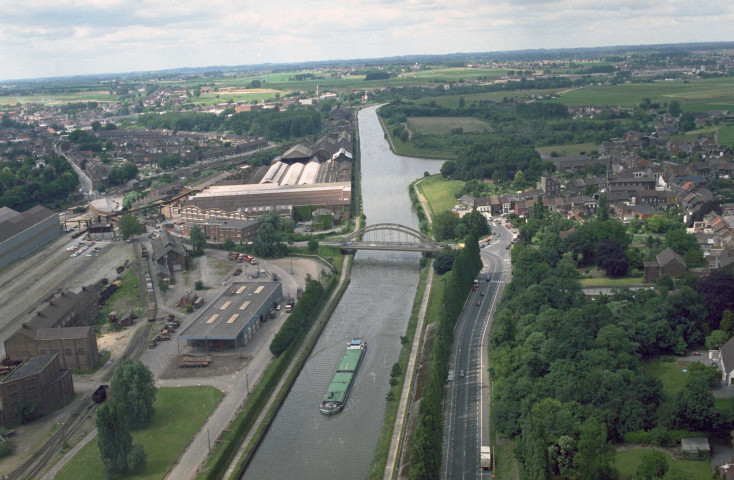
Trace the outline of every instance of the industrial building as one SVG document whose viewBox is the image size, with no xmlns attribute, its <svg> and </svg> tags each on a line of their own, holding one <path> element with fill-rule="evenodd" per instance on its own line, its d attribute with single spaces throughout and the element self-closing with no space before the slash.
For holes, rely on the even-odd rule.
<svg viewBox="0 0 734 480">
<path fill-rule="evenodd" d="M 95 333 L 91 326 L 99 310 L 97 293 L 92 286 L 82 287 L 79 292 L 64 291 L 49 298 L 45 304 L 26 319 L 18 330 L 4 342 L 6 356 L 9 361 L 22 361 L 31 356 L 48 353 L 58 353 L 61 367 L 73 369 L 91 369 L 99 359 Z"/>
<path fill-rule="evenodd" d="M 203 348 L 208 351 L 229 349 L 244 346 L 259 328 L 261 324 L 267 320 L 270 312 L 282 298 L 282 286 L 280 282 L 236 282 L 219 295 L 206 309 L 202 310 L 196 319 L 177 338 L 186 341 L 187 345 L 198 348 Z"/>
<path fill-rule="evenodd" d="M 169 278 L 177 271 L 181 271 L 185 269 L 186 261 L 186 251 L 180 238 L 175 237 L 168 230 L 161 230 L 160 235 L 152 241 L 153 257 L 157 271 L 156 275 L 162 278 Z"/>
<path fill-rule="evenodd" d="M 231 220 L 254 219 L 270 212 L 277 212 L 283 216 L 292 216 L 298 207 L 310 207 L 325 208 L 333 215 L 341 217 L 349 215 L 351 204 L 351 181 L 353 162 L 353 139 L 350 129 L 345 129 L 340 132 L 323 137 L 310 148 L 302 145 L 294 145 L 281 156 L 275 158 L 270 166 L 263 166 L 249 176 L 244 184 L 242 179 L 228 178 L 187 197 L 180 210 L 183 219 L 187 223 L 216 218 Z"/>
<path fill-rule="evenodd" d="M 20 213 L 8 207 L 0 207 L 0 268 L 31 253 L 43 245 L 60 235 L 62 231 L 58 214 L 40 205 Z"/>
<path fill-rule="evenodd" d="M 0 416 L 3 426 L 10 426 L 20 423 L 17 413 L 19 405 L 27 405 L 34 408 L 32 416 L 34 418 L 47 414 L 63 406 L 73 398 L 74 390 L 71 373 L 68 369 L 61 369 L 58 353 L 33 356 L 27 359 L 0 382 Z"/>
<path fill-rule="evenodd" d="M 280 185 L 273 183 L 229 185 L 222 185 L 214 186 L 188 198 L 186 205 L 196 206 L 201 210 L 217 209 L 227 211 L 238 211 L 247 214 L 249 218 L 256 218 L 271 211 L 289 210 L 295 207 L 308 206 L 318 206 L 328 209 L 334 214 L 348 213 L 351 205 L 351 182 L 338 182 L 334 183 L 299 185 Z"/>
<path fill-rule="evenodd" d="M 222 243 L 226 240 L 229 239 L 236 243 L 245 243 L 250 241 L 254 241 L 258 231 L 259 223 L 255 220 L 228 220 L 215 220 L 203 222 L 195 221 L 189 221 L 183 225 L 183 235 L 189 236 L 191 229 L 194 225 L 198 225 L 210 243 Z"/>
</svg>

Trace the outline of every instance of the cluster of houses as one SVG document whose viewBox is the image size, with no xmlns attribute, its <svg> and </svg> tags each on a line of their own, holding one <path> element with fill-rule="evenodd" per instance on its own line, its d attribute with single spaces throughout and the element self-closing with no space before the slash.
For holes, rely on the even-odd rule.
<svg viewBox="0 0 734 480">
<path fill-rule="evenodd" d="M 621 139 L 603 143 L 599 148 L 599 155 L 543 156 L 543 160 L 554 163 L 556 174 L 545 174 L 539 179 L 535 188 L 511 194 L 504 194 L 493 198 L 464 196 L 458 201 L 466 206 L 492 215 L 515 214 L 521 217 L 528 216 L 539 197 L 545 209 L 562 214 L 568 218 L 582 219 L 596 213 L 600 192 L 605 194 L 610 213 L 626 223 L 638 219 L 645 219 L 674 207 L 691 218 L 704 218 L 695 223 L 691 233 L 696 235 L 711 268 L 720 268 L 734 262 L 734 212 L 730 205 L 725 205 L 723 214 L 710 213 L 702 216 L 715 199 L 709 187 L 713 181 L 734 177 L 734 155 L 728 147 L 716 144 L 712 139 L 702 137 L 691 143 L 669 140 L 665 142 L 641 135 L 637 132 L 630 132 Z M 695 161 L 686 163 L 667 160 L 657 163 L 640 156 L 642 149 L 653 143 L 673 156 L 682 152 Z M 590 176 L 578 178 L 578 174 L 601 164 L 606 168 L 606 177 Z M 562 180 L 562 173 L 576 178 Z"/>
</svg>

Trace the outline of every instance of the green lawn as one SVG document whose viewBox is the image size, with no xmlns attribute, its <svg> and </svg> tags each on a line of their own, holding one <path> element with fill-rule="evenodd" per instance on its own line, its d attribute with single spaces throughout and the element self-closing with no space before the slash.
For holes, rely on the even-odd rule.
<svg viewBox="0 0 734 480">
<path fill-rule="evenodd" d="M 147 480 L 162 479 L 224 395 L 216 388 L 205 386 L 195 387 L 171 387 L 158 389 L 156 401 L 156 411 L 153 421 L 147 428 L 133 433 L 133 442 L 142 444 L 147 455 L 147 463 L 143 474 L 134 478 Z M 96 439 L 84 446 L 76 456 L 60 471 L 55 480 L 105 480 Z M 133 478 L 130 476 L 121 478 Z"/>
<path fill-rule="evenodd" d="M 424 179 L 418 183 L 418 190 L 425 196 L 430 215 L 433 219 L 436 214 L 451 210 L 456 204 L 456 195 L 464 187 L 464 182 L 453 180 L 446 180 L 440 175 L 435 175 Z"/>
<path fill-rule="evenodd" d="M 619 480 L 631 480 L 635 475 L 644 455 L 650 451 L 650 449 L 643 449 L 638 449 L 616 452 L 615 461 L 615 466 L 619 473 Z M 675 460 L 671 455 L 668 459 L 670 467 L 674 467 L 682 473 L 690 480 L 711 480 L 711 474 L 710 463 L 707 461 L 693 461 Z"/>
<path fill-rule="evenodd" d="M 656 359 L 642 364 L 643 370 L 652 377 L 659 379 L 662 383 L 665 394 L 671 397 L 680 391 L 684 389 L 688 381 L 688 373 L 681 371 L 687 367 L 680 364 L 676 361 L 664 361 Z"/>
<path fill-rule="evenodd" d="M 621 286 L 634 285 L 644 283 L 643 277 L 617 278 L 614 279 L 606 277 L 601 277 L 597 278 L 588 278 L 580 279 L 579 281 L 582 287 L 600 286 L 621 287 Z"/>
<path fill-rule="evenodd" d="M 485 121 L 471 117 L 409 117 L 407 122 L 409 128 L 412 132 L 427 135 L 449 135 L 454 128 L 461 128 L 464 133 L 476 133 L 489 132 L 493 130 L 491 124 Z"/>
</svg>

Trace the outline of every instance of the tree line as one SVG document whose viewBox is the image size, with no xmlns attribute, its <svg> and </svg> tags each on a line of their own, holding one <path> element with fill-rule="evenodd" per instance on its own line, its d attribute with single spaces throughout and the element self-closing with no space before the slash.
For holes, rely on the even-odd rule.
<svg viewBox="0 0 734 480">
<path fill-rule="evenodd" d="M 416 427 L 410 447 L 410 479 L 440 479 L 443 422 L 442 417 L 445 382 L 448 374 L 449 359 L 454 327 L 463 307 L 464 302 L 472 286 L 473 281 L 482 267 L 478 244 L 478 237 L 475 232 L 470 232 L 466 239 L 466 247 L 459 252 L 454 262 L 452 270 L 447 274 L 446 285 L 441 302 L 441 314 L 437 321 L 436 335 L 431 347 L 429 373 L 422 394 Z"/>
<path fill-rule="evenodd" d="M 194 131 L 198 132 L 227 131 L 241 135 L 264 136 L 277 140 L 320 134 L 322 127 L 321 114 L 316 109 L 308 107 L 292 107 L 285 110 L 279 111 L 272 109 L 218 115 L 209 113 L 197 112 L 171 112 L 163 114 L 149 113 L 140 115 L 137 119 L 137 125 L 150 129 L 168 129 L 178 131 Z"/>
</svg>

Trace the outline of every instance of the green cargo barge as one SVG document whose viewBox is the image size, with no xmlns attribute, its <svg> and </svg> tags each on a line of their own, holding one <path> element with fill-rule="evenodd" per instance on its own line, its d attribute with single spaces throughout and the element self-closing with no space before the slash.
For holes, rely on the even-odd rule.
<svg viewBox="0 0 734 480">
<path fill-rule="evenodd" d="M 321 414 L 334 414 L 339 412 L 344 408 L 366 349 L 366 342 L 362 339 L 354 339 L 347 344 L 347 349 L 328 388 L 320 407 Z"/>
</svg>

